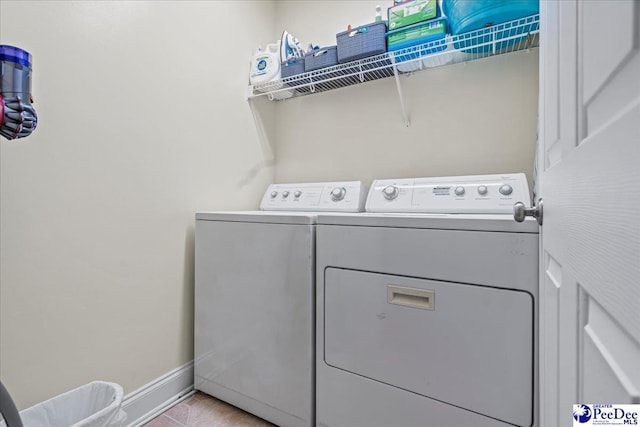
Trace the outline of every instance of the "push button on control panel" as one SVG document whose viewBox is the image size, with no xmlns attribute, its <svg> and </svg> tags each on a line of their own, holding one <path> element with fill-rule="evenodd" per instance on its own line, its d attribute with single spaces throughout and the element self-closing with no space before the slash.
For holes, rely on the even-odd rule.
<svg viewBox="0 0 640 427">
<path fill-rule="evenodd" d="M 396 198 L 398 196 L 399 192 L 398 187 L 397 187 L 393 185 L 390 185 L 385 187 L 382 191 L 384 196 L 387 200 L 392 200 Z"/>
<path fill-rule="evenodd" d="M 335 187 L 331 192 L 330 194 L 333 201 L 338 201 L 343 200 L 346 194 L 346 189 L 343 187 Z"/>
<path fill-rule="evenodd" d="M 502 185 L 499 189 L 499 192 L 504 195 L 510 195 L 513 191 L 513 189 L 511 185 L 505 184 L 506 185 Z"/>
</svg>

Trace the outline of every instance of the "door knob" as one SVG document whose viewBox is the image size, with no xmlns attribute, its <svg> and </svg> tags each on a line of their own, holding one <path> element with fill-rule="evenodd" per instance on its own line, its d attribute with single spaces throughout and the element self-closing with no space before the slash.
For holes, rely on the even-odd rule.
<svg viewBox="0 0 640 427">
<path fill-rule="evenodd" d="M 527 216 L 535 217 L 539 225 L 542 225 L 543 221 L 543 203 L 542 199 L 539 199 L 537 205 L 531 208 L 527 208 L 522 202 L 518 202 L 514 204 L 514 218 L 516 222 L 523 222 Z"/>
</svg>

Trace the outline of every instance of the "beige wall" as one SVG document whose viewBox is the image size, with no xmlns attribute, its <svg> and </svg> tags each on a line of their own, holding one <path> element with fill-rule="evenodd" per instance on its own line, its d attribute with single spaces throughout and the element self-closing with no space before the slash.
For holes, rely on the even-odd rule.
<svg viewBox="0 0 640 427">
<path fill-rule="evenodd" d="M 37 131 L 26 140 L 1 143 L 0 338 L 0 376 L 21 409 L 97 378 L 118 382 L 129 392 L 193 359 L 193 234 L 195 210 L 256 208 L 263 190 L 273 179 L 273 169 L 259 166 L 271 158 L 268 148 L 259 139 L 245 96 L 251 49 L 274 39 L 275 3 L 268 1 L 188 2 L 0 1 L 0 42 L 24 47 L 34 55 L 33 95 L 40 119 Z M 273 118 L 267 105 L 260 109 L 267 126 Z"/>
<path fill-rule="evenodd" d="M 394 78 L 326 93 L 277 103 L 276 111 L 277 153 L 276 182 L 285 182 L 360 179 L 368 184 L 375 178 L 437 176 L 467 174 L 525 172 L 531 181 L 536 133 L 538 81 L 538 52 L 534 50 L 420 72 L 400 79 L 412 126 L 405 128 Z M 349 23 L 355 26 L 373 21 L 376 4 L 380 4 L 385 12 L 391 1 L 277 1 L 277 30 L 286 29 L 299 38 L 305 46 L 310 42 L 319 45 L 335 45 L 335 33 L 344 30 Z"/>
</svg>

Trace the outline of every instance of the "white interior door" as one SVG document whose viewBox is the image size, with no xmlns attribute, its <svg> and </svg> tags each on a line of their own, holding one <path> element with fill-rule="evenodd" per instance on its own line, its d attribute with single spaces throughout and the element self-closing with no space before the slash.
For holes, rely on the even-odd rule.
<svg viewBox="0 0 640 427">
<path fill-rule="evenodd" d="M 572 403 L 640 403 L 640 1 L 541 1 L 541 36 L 539 186 L 544 202 L 544 223 L 542 229 L 540 295 L 541 426 L 566 426 L 572 423 Z"/>
</svg>

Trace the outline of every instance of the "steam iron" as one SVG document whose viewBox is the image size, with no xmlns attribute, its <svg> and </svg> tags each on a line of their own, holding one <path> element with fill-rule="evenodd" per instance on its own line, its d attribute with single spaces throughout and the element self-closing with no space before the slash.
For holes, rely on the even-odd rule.
<svg viewBox="0 0 640 427">
<path fill-rule="evenodd" d="M 304 52 L 300 45 L 299 40 L 294 36 L 285 30 L 282 35 L 281 39 L 280 48 L 280 55 L 281 63 L 284 63 L 292 59 L 304 57 Z"/>
</svg>

